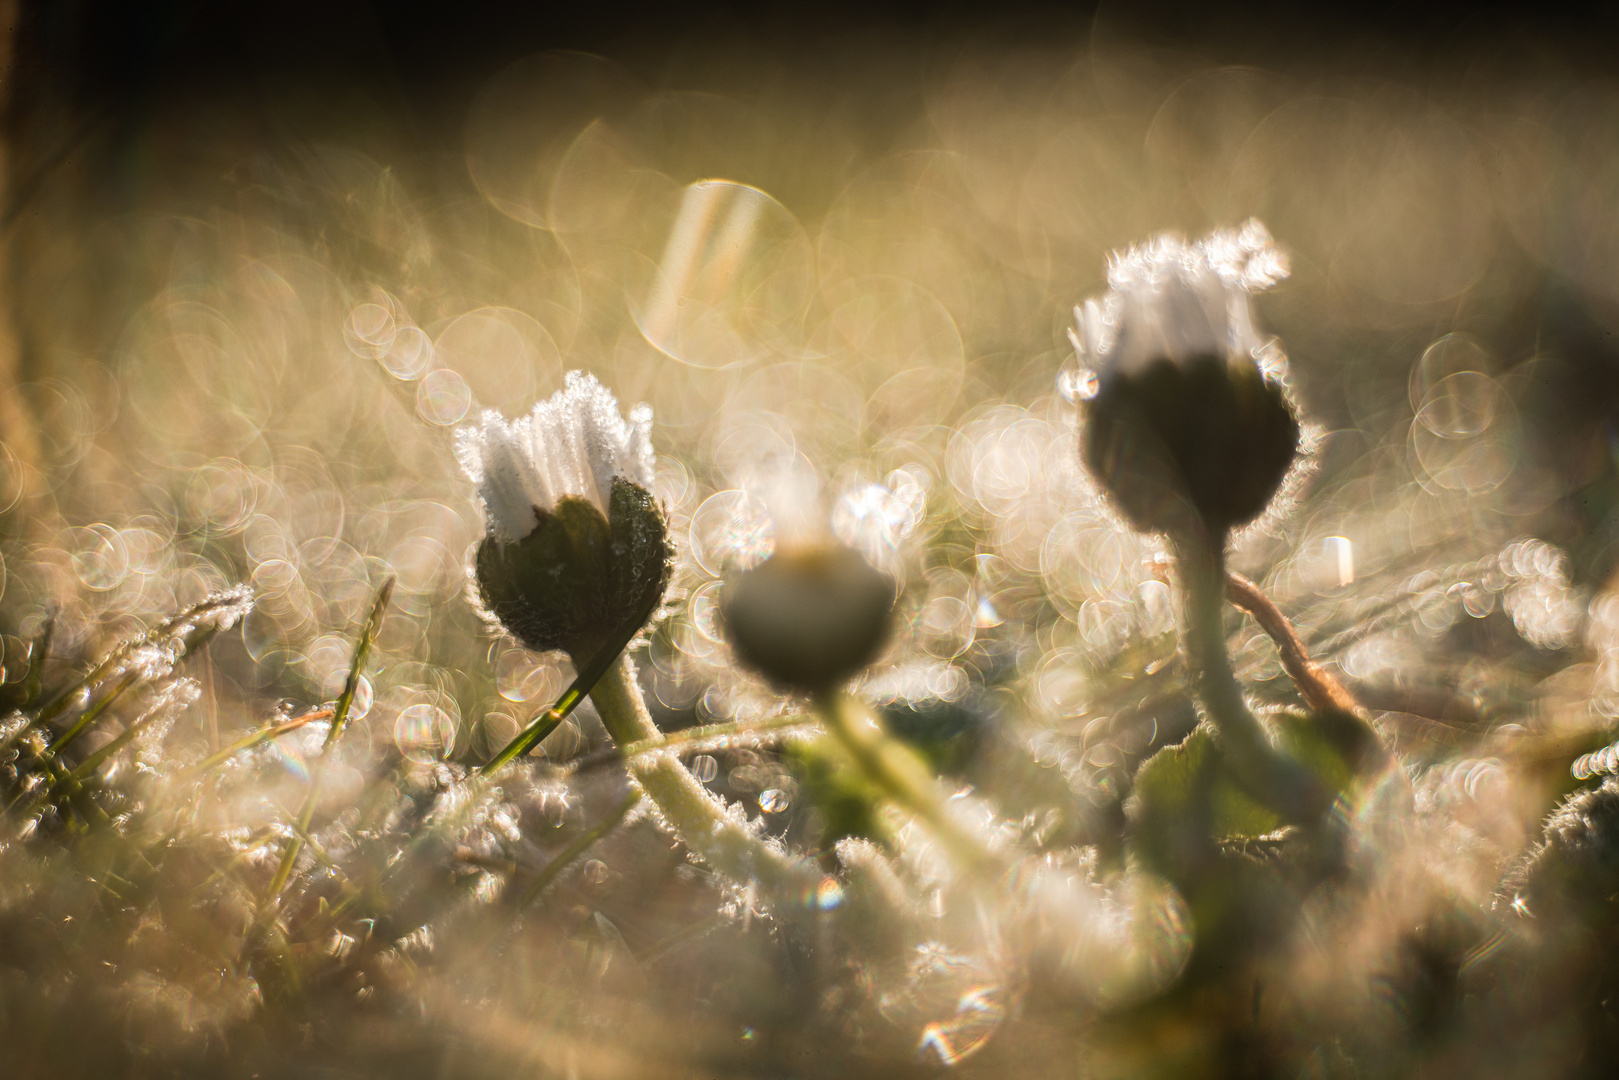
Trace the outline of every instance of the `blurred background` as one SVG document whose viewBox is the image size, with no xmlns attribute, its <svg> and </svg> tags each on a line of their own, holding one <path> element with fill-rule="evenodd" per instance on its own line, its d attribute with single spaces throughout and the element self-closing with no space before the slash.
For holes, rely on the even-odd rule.
<svg viewBox="0 0 1619 1080">
<path fill-rule="evenodd" d="M 168 613 L 241 580 L 260 597 L 241 629 L 211 645 L 200 700 L 181 723 L 207 749 L 257 725 L 278 700 L 319 703 L 340 688 L 354 631 L 382 579 L 398 576 L 363 724 L 365 753 L 424 762 L 484 760 L 568 684 L 566 662 L 527 654 L 483 628 L 464 599 L 464 562 L 483 525 L 452 455 L 453 430 L 485 408 L 520 414 L 584 367 L 629 403 L 653 405 L 660 485 L 681 553 L 669 615 L 645 650 L 644 680 L 665 727 L 775 715 L 784 705 L 730 666 L 713 599 L 724 571 L 760 560 L 780 535 L 831 531 L 904 582 L 897 639 L 865 690 L 877 702 L 974 701 L 1097 806 L 1114 806 L 1131 764 L 1191 724 L 1184 698 L 1150 734 L 1097 740 L 1098 672 L 1173 654 L 1170 596 L 1150 543 L 1120 530 L 1091 493 L 1073 452 L 1082 373 L 1065 336 L 1074 305 L 1105 290 L 1108 251 L 1171 230 L 1193 238 L 1258 217 L 1290 257 L 1292 276 L 1257 302 L 1263 328 L 1312 428 L 1312 453 L 1288 504 L 1240 539 L 1235 565 L 1262 582 L 1410 753 L 1434 754 L 1503 729 L 1590 734 L 1619 717 L 1619 606 L 1605 603 L 1619 555 L 1619 87 L 1609 48 L 1618 27 L 1500 9 L 1459 12 L 1208 5 L 713 7 L 328 2 L 265 7 L 199 3 L 11 3 L 7 9 L 0 282 L 0 662 L 15 681 L 47 611 L 58 612 L 55 676 Z M 777 763 L 726 759 L 705 778 L 794 836 L 794 779 Z M 1289 697 L 1270 645 L 1245 629 L 1236 644 L 1246 679 Z M 587 710 L 545 744 L 563 758 L 600 739 Z M 273 810 L 241 803 L 219 813 L 238 823 Z"/>
<path fill-rule="evenodd" d="M 460 568 L 479 521 L 449 452 L 451 429 L 483 408 L 523 412 L 577 366 L 655 410 L 666 498 L 683 541 L 690 655 L 716 660 L 708 585 L 733 558 L 759 558 L 776 528 L 837 530 L 912 579 L 909 655 L 953 660 L 979 637 L 1014 638 L 1044 655 L 1108 654 L 1159 607 L 1138 543 L 1100 518 L 1069 453 L 1077 379 L 1064 333 L 1074 304 L 1104 289 L 1107 251 L 1169 229 L 1194 236 L 1258 216 L 1292 257 L 1292 277 L 1260 303 L 1319 441 L 1302 506 L 1251 536 L 1238 562 L 1301 599 L 1383 572 L 1397 585 L 1435 550 L 1452 569 L 1524 535 L 1561 547 L 1563 583 L 1598 590 L 1616 563 L 1619 252 L 1619 96 L 1601 27 L 1500 10 L 1459 13 L 1115 5 L 975 11 L 894 6 L 685 9 L 329 4 L 258 9 L 197 2 L 103 7 L 68 3 L 16 8 L 6 89 L 5 306 L 0 401 L 7 641 L 16 647 L 46 604 L 61 606 L 64 640 L 88 648 L 231 580 L 251 580 L 263 599 L 224 675 L 256 692 L 326 693 L 343 654 L 322 644 L 353 624 L 381 573 L 399 573 L 404 600 L 387 626 L 385 649 L 453 658 L 447 724 L 470 740 L 479 718 Z M 520 661 L 536 704 L 563 677 Z M 526 704 L 499 712 L 491 732 L 522 720 Z M 684 709 L 702 680 L 663 696 Z M 1418 592 L 1465 585 L 1458 569 Z"/>
</svg>

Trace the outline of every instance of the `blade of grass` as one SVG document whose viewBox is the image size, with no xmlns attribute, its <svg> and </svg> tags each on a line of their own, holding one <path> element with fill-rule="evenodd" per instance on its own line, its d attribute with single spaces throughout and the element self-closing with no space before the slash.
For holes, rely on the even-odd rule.
<svg viewBox="0 0 1619 1080">
<path fill-rule="evenodd" d="M 713 915 L 690 924 L 653 944 L 635 956 L 637 962 L 644 965 L 652 963 L 668 955 L 683 945 L 701 938 L 731 921 L 725 915 Z"/>
<path fill-rule="evenodd" d="M 532 903 L 574 862 L 621 823 L 625 817 L 638 803 L 642 796 L 640 790 L 634 790 L 603 820 L 582 834 L 547 864 L 527 887 L 519 901 L 517 910 L 521 911 Z"/>
<path fill-rule="evenodd" d="M 162 715 L 174 699 L 174 689 L 172 686 L 145 714 L 130 724 L 119 734 L 85 758 L 65 778 L 67 782 L 81 782 L 92 774 L 99 766 L 129 743 L 145 728 Z"/>
<path fill-rule="evenodd" d="M 77 791 L 92 774 L 109 758 L 120 751 L 151 723 L 163 715 L 173 701 L 175 691 L 179 684 L 172 684 L 148 710 L 112 739 L 89 755 L 70 771 L 65 772 L 56 764 L 57 760 L 54 755 L 46 758 L 54 777 L 53 781 L 23 812 L 31 812 L 63 789 Z"/>
<path fill-rule="evenodd" d="M 53 637 L 56 618 L 55 612 L 51 611 L 46 617 L 43 625 L 30 653 L 29 665 L 22 684 L 23 696 L 23 707 L 29 707 L 38 701 L 43 691 L 43 668 L 48 656 Z"/>
<path fill-rule="evenodd" d="M 479 770 L 482 774 L 491 775 L 515 758 L 530 752 L 562 722 L 588 695 L 644 624 L 643 620 L 634 622 L 633 629 L 620 640 L 603 648 L 585 668 L 577 673 L 575 680 L 559 698 L 554 706 L 521 732 L 504 748 Z"/>
<path fill-rule="evenodd" d="M 394 578 L 388 578 L 382 585 L 357 642 L 344 689 L 335 705 L 331 726 L 321 748 L 321 762 L 340 737 L 346 725 L 367 657 L 377 634 L 394 587 Z M 311 775 L 309 789 L 297 820 L 294 837 L 290 840 L 268 891 L 269 900 L 278 897 L 289 879 L 293 866 L 302 847 L 302 836 L 307 834 L 318 799 L 321 771 L 318 763 Z"/>
<path fill-rule="evenodd" d="M 143 673 L 139 668 L 131 671 L 99 701 L 85 712 L 71 725 L 53 740 L 45 749 L 45 756 L 55 758 L 97 720 L 142 678 Z"/>
<path fill-rule="evenodd" d="M 186 769 L 182 776 L 187 777 L 193 774 L 211 770 L 237 754 L 244 752 L 318 720 L 331 719 L 336 712 L 333 706 L 324 706 L 285 721 L 251 733 Z"/>
<path fill-rule="evenodd" d="M 87 688 L 93 689 L 109 677 L 122 659 L 134 649 L 172 635 L 177 631 L 214 612 L 244 602 L 244 593 L 240 588 L 215 595 L 165 620 L 146 632 L 119 644 L 108 655 L 86 674 L 55 695 L 18 735 L 53 720 L 68 710 L 78 693 Z M 175 662 L 207 643 L 218 630 L 218 625 L 191 626 L 192 636 L 185 637 L 175 658 Z M 47 635 L 44 640 L 47 648 L 49 640 Z"/>
<path fill-rule="evenodd" d="M 603 664 L 600 670 L 580 674 L 548 711 L 522 731 L 479 771 L 486 775 L 492 774 L 517 757 L 527 754 L 555 729 L 582 702 L 605 669 Z M 588 674 L 594 675 L 587 681 Z"/>
</svg>

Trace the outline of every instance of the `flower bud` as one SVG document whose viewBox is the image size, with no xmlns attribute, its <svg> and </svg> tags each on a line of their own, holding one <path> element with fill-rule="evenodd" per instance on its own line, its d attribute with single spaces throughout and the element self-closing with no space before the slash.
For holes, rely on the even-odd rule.
<svg viewBox="0 0 1619 1080">
<path fill-rule="evenodd" d="M 1251 221 L 1238 233 L 1217 232 L 1194 246 L 1167 235 L 1114 257 L 1108 295 L 1077 310 L 1078 328 L 1070 333 L 1080 357 L 1097 371 L 1096 392 L 1086 403 L 1081 456 L 1126 521 L 1142 531 L 1173 533 L 1202 528 L 1215 536 L 1258 517 L 1288 473 L 1299 446 L 1300 428 L 1283 388 L 1261 370 L 1256 358 L 1261 343 L 1253 327 L 1248 295 L 1286 275 L 1285 265 L 1260 223 Z"/>
<path fill-rule="evenodd" d="M 727 588 L 721 603 L 722 622 L 740 660 L 781 688 L 816 693 L 835 689 L 874 661 L 887 641 L 895 595 L 895 580 L 870 565 L 857 551 L 843 546 L 819 545 L 779 551 L 764 563 L 737 576 Z"/>
<path fill-rule="evenodd" d="M 664 513 L 651 494 L 650 411 L 643 406 L 632 411 L 629 423 L 620 419 L 616 401 L 593 377 L 571 372 L 564 390 L 536 407 L 531 416 L 508 422 L 494 412 L 485 413 L 480 428 L 459 432 L 461 461 L 478 485 L 489 531 L 473 556 L 472 574 L 484 615 L 533 651 L 564 650 L 581 666 L 608 648 L 619 648 L 653 616 L 668 584 L 673 557 Z"/>
<path fill-rule="evenodd" d="M 613 643 L 627 640 L 649 620 L 659 604 L 669 580 L 671 558 L 664 515 L 646 490 L 620 477 L 613 480 L 607 518 L 587 499 L 565 496 L 550 512 L 538 511 L 538 526 L 520 541 L 509 545 L 486 537 L 475 555 L 475 578 L 483 604 L 504 629 L 533 651 L 564 650 L 582 664 Z"/>
</svg>

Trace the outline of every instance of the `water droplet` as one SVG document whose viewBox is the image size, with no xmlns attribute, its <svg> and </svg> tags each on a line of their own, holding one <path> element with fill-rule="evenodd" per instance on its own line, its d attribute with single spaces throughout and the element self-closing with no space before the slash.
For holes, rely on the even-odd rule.
<svg viewBox="0 0 1619 1080">
<path fill-rule="evenodd" d="M 117 529 L 99 523 L 87 527 L 70 529 L 63 545 L 71 554 L 77 577 L 89 589 L 96 591 L 108 591 L 120 585 L 130 573 L 130 559 L 127 545 Z"/>
<path fill-rule="evenodd" d="M 694 757 L 690 764 L 690 770 L 696 779 L 703 783 L 708 783 L 716 778 L 718 771 L 718 765 L 715 758 L 707 754 Z"/>
<path fill-rule="evenodd" d="M 689 533 L 691 554 L 702 567 L 715 577 L 721 576 L 729 569 L 745 570 L 761 562 L 773 552 L 775 545 L 775 526 L 762 505 L 739 489 L 718 492 L 705 501 L 693 515 Z"/>
<path fill-rule="evenodd" d="M 433 357 L 433 346 L 426 334 L 417 327 L 407 326 L 399 330 L 384 353 L 378 357 L 379 361 L 391 375 L 401 380 L 407 381 L 420 378 L 427 369 Z"/>
<path fill-rule="evenodd" d="M 374 701 L 374 694 L 372 686 L 367 677 L 362 675 L 358 680 L 349 713 L 349 720 L 354 721 L 362 719 L 370 712 Z"/>
<path fill-rule="evenodd" d="M 447 368 L 440 368 L 428 373 L 419 383 L 417 397 L 417 411 L 423 420 L 441 426 L 448 426 L 459 422 L 471 408 L 471 391 L 466 381 L 459 373 Z"/>
<path fill-rule="evenodd" d="M 1463 607 L 1469 616 L 1476 618 L 1484 618 L 1494 610 L 1496 602 L 1495 593 L 1470 582 L 1463 582 L 1458 586 Z"/>
<path fill-rule="evenodd" d="M 401 753 L 411 760 L 430 761 L 439 759 L 453 743 L 455 731 L 453 721 L 444 711 L 430 704 L 418 703 L 401 711 L 394 725 L 394 739 Z"/>
<path fill-rule="evenodd" d="M 918 1044 L 918 1056 L 926 1061 L 936 1060 L 940 1065 L 953 1066 L 981 1049 L 999 1028 L 1007 1013 L 1000 1000 L 1002 993 L 998 987 L 986 986 L 971 989 L 959 999 L 954 1016 L 949 1020 L 929 1023 L 925 1026 Z"/>
<path fill-rule="evenodd" d="M 371 359 L 378 359 L 386 354 L 395 337 L 396 327 L 393 315 L 386 306 L 374 303 L 363 303 L 352 309 L 345 320 L 345 337 L 350 348 L 357 355 Z"/>
<path fill-rule="evenodd" d="M 602 860 L 591 859 L 583 866 L 582 875 L 590 884 L 601 884 L 611 876 L 611 869 Z"/>
<path fill-rule="evenodd" d="M 761 809 L 767 813 L 780 813 L 786 810 L 790 803 L 790 798 L 784 790 L 772 788 L 761 792 L 759 796 L 759 802 Z"/>
<path fill-rule="evenodd" d="M 1058 374 L 1057 387 L 1060 395 L 1068 402 L 1075 403 L 1093 398 L 1097 393 L 1099 386 L 1099 377 L 1093 369 L 1086 367 L 1066 367 Z"/>
<path fill-rule="evenodd" d="M 502 652 L 495 662 L 496 685 L 500 696 L 510 701 L 549 700 L 554 698 L 562 689 L 562 677 L 554 664 L 523 648 L 513 647 Z"/>
</svg>

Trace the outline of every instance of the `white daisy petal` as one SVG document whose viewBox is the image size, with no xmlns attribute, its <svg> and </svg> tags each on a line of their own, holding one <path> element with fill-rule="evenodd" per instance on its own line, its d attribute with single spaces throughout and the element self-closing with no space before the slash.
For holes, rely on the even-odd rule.
<svg viewBox="0 0 1619 1080">
<path fill-rule="evenodd" d="M 585 497 L 607 515 L 613 477 L 623 477 L 651 489 L 655 461 L 651 443 L 652 410 L 644 404 L 633 407 L 627 420 L 621 416 L 616 398 L 590 374 L 570 371 L 562 390 L 536 405 L 530 415 L 510 422 L 491 410 L 482 415 L 479 425 L 456 432 L 456 452 L 466 474 L 477 484 L 489 535 L 503 543 L 519 541 L 537 526 L 536 511 L 549 511 L 565 496 Z"/>
<path fill-rule="evenodd" d="M 1104 369 L 1134 372 L 1161 358 L 1180 363 L 1201 355 L 1253 356 L 1263 343 L 1254 327 L 1249 296 L 1274 284 L 1289 274 L 1285 256 L 1277 249 L 1263 224 L 1252 218 L 1236 231 L 1219 230 L 1193 245 L 1172 234 L 1162 234 L 1141 245 L 1113 253 L 1108 269 L 1109 291 L 1101 298 L 1075 308 L 1076 332 L 1071 335 L 1082 362 Z"/>
</svg>

